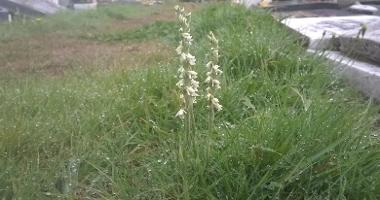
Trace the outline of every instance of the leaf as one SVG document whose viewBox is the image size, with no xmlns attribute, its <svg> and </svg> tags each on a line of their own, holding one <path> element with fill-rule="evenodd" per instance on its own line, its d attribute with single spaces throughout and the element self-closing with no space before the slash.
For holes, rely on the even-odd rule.
<svg viewBox="0 0 380 200">
<path fill-rule="evenodd" d="M 308 99 L 305 98 L 304 95 L 301 94 L 298 89 L 291 87 L 292 90 L 300 97 L 303 104 L 304 110 L 307 111 L 308 111 L 309 107 L 310 108 L 312 101 Z"/>
<path fill-rule="evenodd" d="M 247 97 L 246 96 L 241 99 L 242 100 L 244 105 L 253 110 L 256 111 L 256 110 L 255 106 L 251 103 L 251 100 Z"/>
</svg>

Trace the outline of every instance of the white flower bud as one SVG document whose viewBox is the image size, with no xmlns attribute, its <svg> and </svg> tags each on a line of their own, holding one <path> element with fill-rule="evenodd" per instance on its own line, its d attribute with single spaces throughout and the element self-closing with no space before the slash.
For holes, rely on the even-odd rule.
<svg viewBox="0 0 380 200">
<path fill-rule="evenodd" d="M 213 51 L 213 55 L 215 58 L 219 58 L 219 54 L 218 50 L 213 50 L 212 53 Z"/>
<path fill-rule="evenodd" d="M 219 75 L 223 73 L 219 68 L 221 66 L 217 65 L 215 65 L 214 64 L 213 69 L 216 75 Z"/>
<path fill-rule="evenodd" d="M 192 87 L 196 89 L 199 87 L 199 82 L 192 79 L 191 82 Z"/>
<path fill-rule="evenodd" d="M 206 97 L 209 102 L 213 97 L 214 96 L 210 93 L 207 93 Z"/>
<path fill-rule="evenodd" d="M 180 58 L 180 62 L 183 63 L 187 60 L 187 55 L 185 53 L 181 53 Z"/>
<path fill-rule="evenodd" d="M 182 37 L 189 42 L 193 41 L 192 40 L 192 36 L 188 33 L 186 32 L 182 34 Z"/>
<path fill-rule="evenodd" d="M 211 61 L 210 61 L 206 64 L 206 68 L 210 69 L 212 66 L 213 62 Z"/>
<path fill-rule="evenodd" d="M 196 93 L 196 92 L 193 87 L 188 86 L 187 88 L 186 86 L 186 91 L 189 96 L 197 96 Z"/>
<path fill-rule="evenodd" d="M 176 114 L 175 116 L 180 118 L 183 119 L 184 119 L 184 114 L 185 116 L 186 112 L 184 109 L 180 109 Z"/>
<path fill-rule="evenodd" d="M 212 86 L 216 88 L 216 89 L 220 89 L 220 83 L 217 79 L 213 79 L 212 82 Z"/>
<path fill-rule="evenodd" d="M 188 63 L 193 66 L 194 65 L 196 64 L 196 60 L 194 56 L 189 53 L 186 55 Z"/>
<path fill-rule="evenodd" d="M 193 71 L 189 71 L 187 72 L 190 78 L 196 78 L 197 76 L 197 72 Z"/>
<path fill-rule="evenodd" d="M 212 101 L 212 106 L 214 106 L 215 107 L 217 111 L 221 111 L 222 109 L 222 105 L 219 104 L 219 100 L 218 99 L 214 97 L 213 99 L 212 97 L 211 103 Z"/>
<path fill-rule="evenodd" d="M 181 55 L 183 48 L 182 41 L 180 41 L 180 43 L 178 47 L 176 49 L 177 54 L 180 55 Z"/>
<path fill-rule="evenodd" d="M 212 79 L 210 76 L 207 76 L 207 77 L 204 82 L 206 83 L 210 83 Z"/>
<path fill-rule="evenodd" d="M 181 80 L 183 79 L 179 80 L 176 84 L 177 87 L 182 88 L 184 84 L 183 80 Z"/>
<path fill-rule="evenodd" d="M 178 69 L 178 73 L 182 76 L 183 76 L 183 74 L 185 71 L 185 70 L 182 66 Z M 182 78 L 184 77 L 180 77 Z"/>
</svg>

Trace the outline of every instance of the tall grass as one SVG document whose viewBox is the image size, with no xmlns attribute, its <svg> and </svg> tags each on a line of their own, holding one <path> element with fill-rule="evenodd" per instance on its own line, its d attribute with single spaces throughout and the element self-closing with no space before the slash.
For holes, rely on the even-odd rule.
<svg viewBox="0 0 380 200">
<path fill-rule="evenodd" d="M 196 107 L 196 127 L 195 148 L 190 151 L 184 148 L 179 136 L 184 133 L 179 120 L 174 117 L 179 105 L 175 84 L 176 63 L 129 71 L 72 75 L 61 78 L 28 78 L 18 79 L 2 78 L 0 87 L 0 196 L 6 199 L 55 199 L 59 198 L 86 199 L 380 199 L 380 153 L 378 131 L 374 125 L 378 108 L 369 101 L 362 100 L 359 96 L 330 75 L 325 62 L 318 58 L 305 54 L 294 36 L 287 32 L 263 11 L 250 12 L 243 8 L 224 5 L 214 5 L 193 14 L 194 25 L 192 29 L 195 40 L 194 49 L 198 60 L 202 61 L 208 49 L 206 34 L 212 30 L 220 40 L 220 65 L 224 67 L 225 78 L 219 97 L 225 109 L 215 117 L 216 130 L 213 134 L 208 131 L 205 106 L 207 100 L 200 100 Z M 70 162 L 80 159 L 78 175 L 70 173 Z M 70 176 L 77 180 L 71 190 L 67 191 L 63 188 L 71 180 Z M 201 61 L 198 70 L 206 70 Z M 157 34 L 159 38 L 168 36 Z"/>
</svg>

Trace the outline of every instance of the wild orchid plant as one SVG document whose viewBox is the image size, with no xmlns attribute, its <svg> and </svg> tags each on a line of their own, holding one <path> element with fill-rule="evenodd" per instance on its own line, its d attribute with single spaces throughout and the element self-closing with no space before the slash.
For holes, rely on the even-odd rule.
<svg viewBox="0 0 380 200">
<path fill-rule="evenodd" d="M 181 39 L 177 48 L 176 51 L 180 58 L 180 62 L 181 64 L 178 70 L 178 76 L 179 80 L 176 85 L 180 88 L 181 92 L 180 96 L 182 104 L 180 109 L 175 116 L 179 117 L 185 121 L 185 128 L 189 134 L 194 128 L 194 104 L 196 103 L 196 99 L 198 95 L 198 91 L 199 83 L 196 79 L 197 79 L 197 74 L 192 68 L 196 63 L 196 59 L 190 52 L 190 48 L 192 44 L 193 39 L 190 33 L 190 29 L 191 13 L 185 13 L 183 6 L 182 8 L 177 5 L 175 8 L 180 27 L 179 31 L 181 36 Z"/>
<path fill-rule="evenodd" d="M 184 8 L 177 5 L 175 8 L 180 27 L 179 31 L 181 36 L 181 39 L 177 48 L 176 51 L 180 58 L 180 62 L 181 64 L 178 70 L 178 76 L 179 80 L 176 85 L 179 87 L 181 92 L 180 97 L 182 104 L 180 109 L 177 113 L 176 116 L 184 120 L 186 130 L 189 134 L 194 128 L 195 121 L 194 116 L 194 105 L 198 96 L 198 91 L 199 83 L 197 80 L 197 73 L 193 69 L 196 63 L 195 57 L 190 53 L 190 49 L 193 40 L 190 31 L 191 13 L 185 13 Z M 208 108 L 210 109 L 209 116 L 209 127 L 211 131 L 214 127 L 214 123 L 215 111 L 222 111 L 222 105 L 220 105 L 219 100 L 215 96 L 216 91 L 220 89 L 220 82 L 217 77 L 222 74 L 222 72 L 218 64 L 219 58 L 219 45 L 217 40 L 212 32 L 207 35 L 211 45 L 210 61 L 206 65 L 208 72 L 206 73 L 207 77 L 205 81 L 207 85 L 206 96 L 208 103 Z"/>
<path fill-rule="evenodd" d="M 219 59 L 219 46 L 218 41 L 215 37 L 212 31 L 208 34 L 208 38 L 211 44 L 211 49 L 210 60 L 206 65 L 208 72 L 206 73 L 207 77 L 205 81 L 205 82 L 208 86 L 206 90 L 207 93 L 206 96 L 208 102 L 208 106 L 210 110 L 209 115 L 209 126 L 210 130 L 212 130 L 214 126 L 215 111 L 220 111 L 222 110 L 222 106 L 219 102 L 218 98 L 215 97 L 215 95 L 216 91 L 220 89 L 220 82 L 217 77 L 224 73 L 220 70 L 220 66 L 218 65 Z"/>
</svg>

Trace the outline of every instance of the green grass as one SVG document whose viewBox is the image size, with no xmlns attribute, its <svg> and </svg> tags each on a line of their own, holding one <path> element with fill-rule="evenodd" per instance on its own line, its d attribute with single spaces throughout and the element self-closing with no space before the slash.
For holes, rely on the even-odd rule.
<svg viewBox="0 0 380 200">
<path fill-rule="evenodd" d="M 109 23 L 119 20 L 124 20 L 143 15 L 146 15 L 155 11 L 155 9 L 137 4 L 131 4 L 127 5 L 118 5 L 102 6 L 97 9 L 96 12 L 92 11 L 80 11 L 82 12 L 65 11 L 52 16 L 31 18 L 23 20 L 21 17 L 17 18 L 15 22 L 11 24 L 4 23 L 0 25 L 0 41 L 5 41 L 11 39 L 15 39 L 37 35 L 53 33 L 59 33 L 74 36 L 93 33 L 109 28 Z"/>
<path fill-rule="evenodd" d="M 175 34 L 177 30 L 175 22 L 161 21 L 157 21 L 152 24 L 146 25 L 141 28 L 130 31 L 120 31 L 109 33 L 104 33 L 89 35 L 83 35 L 83 38 L 86 39 L 101 41 L 109 42 L 132 41 L 139 41 L 159 38 L 167 42 L 175 42 L 180 38 Z"/>
<path fill-rule="evenodd" d="M 0 196 L 6 199 L 115 199 L 380 199 L 380 143 L 374 123 L 377 117 L 378 108 L 369 101 L 365 101 L 340 81 L 332 77 L 323 60 L 306 54 L 295 38 L 263 11 L 250 12 L 243 8 L 224 5 L 214 5 L 194 13 L 192 30 L 195 40 L 193 52 L 197 55 L 199 71 L 204 71 L 205 56 L 208 49 L 206 33 L 212 29 L 220 40 L 221 52 L 221 64 L 225 72 L 220 99 L 225 109 L 216 116 L 216 132 L 208 132 L 204 98 L 196 106 L 196 127 L 194 145 L 190 150 L 182 139 L 184 133 L 179 120 L 174 117 L 179 105 L 175 74 L 177 63 L 171 63 L 123 72 L 108 72 L 80 73 L 58 78 L 25 77 L 16 79 L 4 76 L 0 81 Z M 157 38 L 176 38 L 175 32 L 162 32 L 161 26 L 153 25 L 127 33 L 132 35 L 142 30 L 149 30 Z M 78 159 L 79 163 L 78 173 L 69 167 Z M 70 179 L 74 189 L 67 190 Z"/>
</svg>

